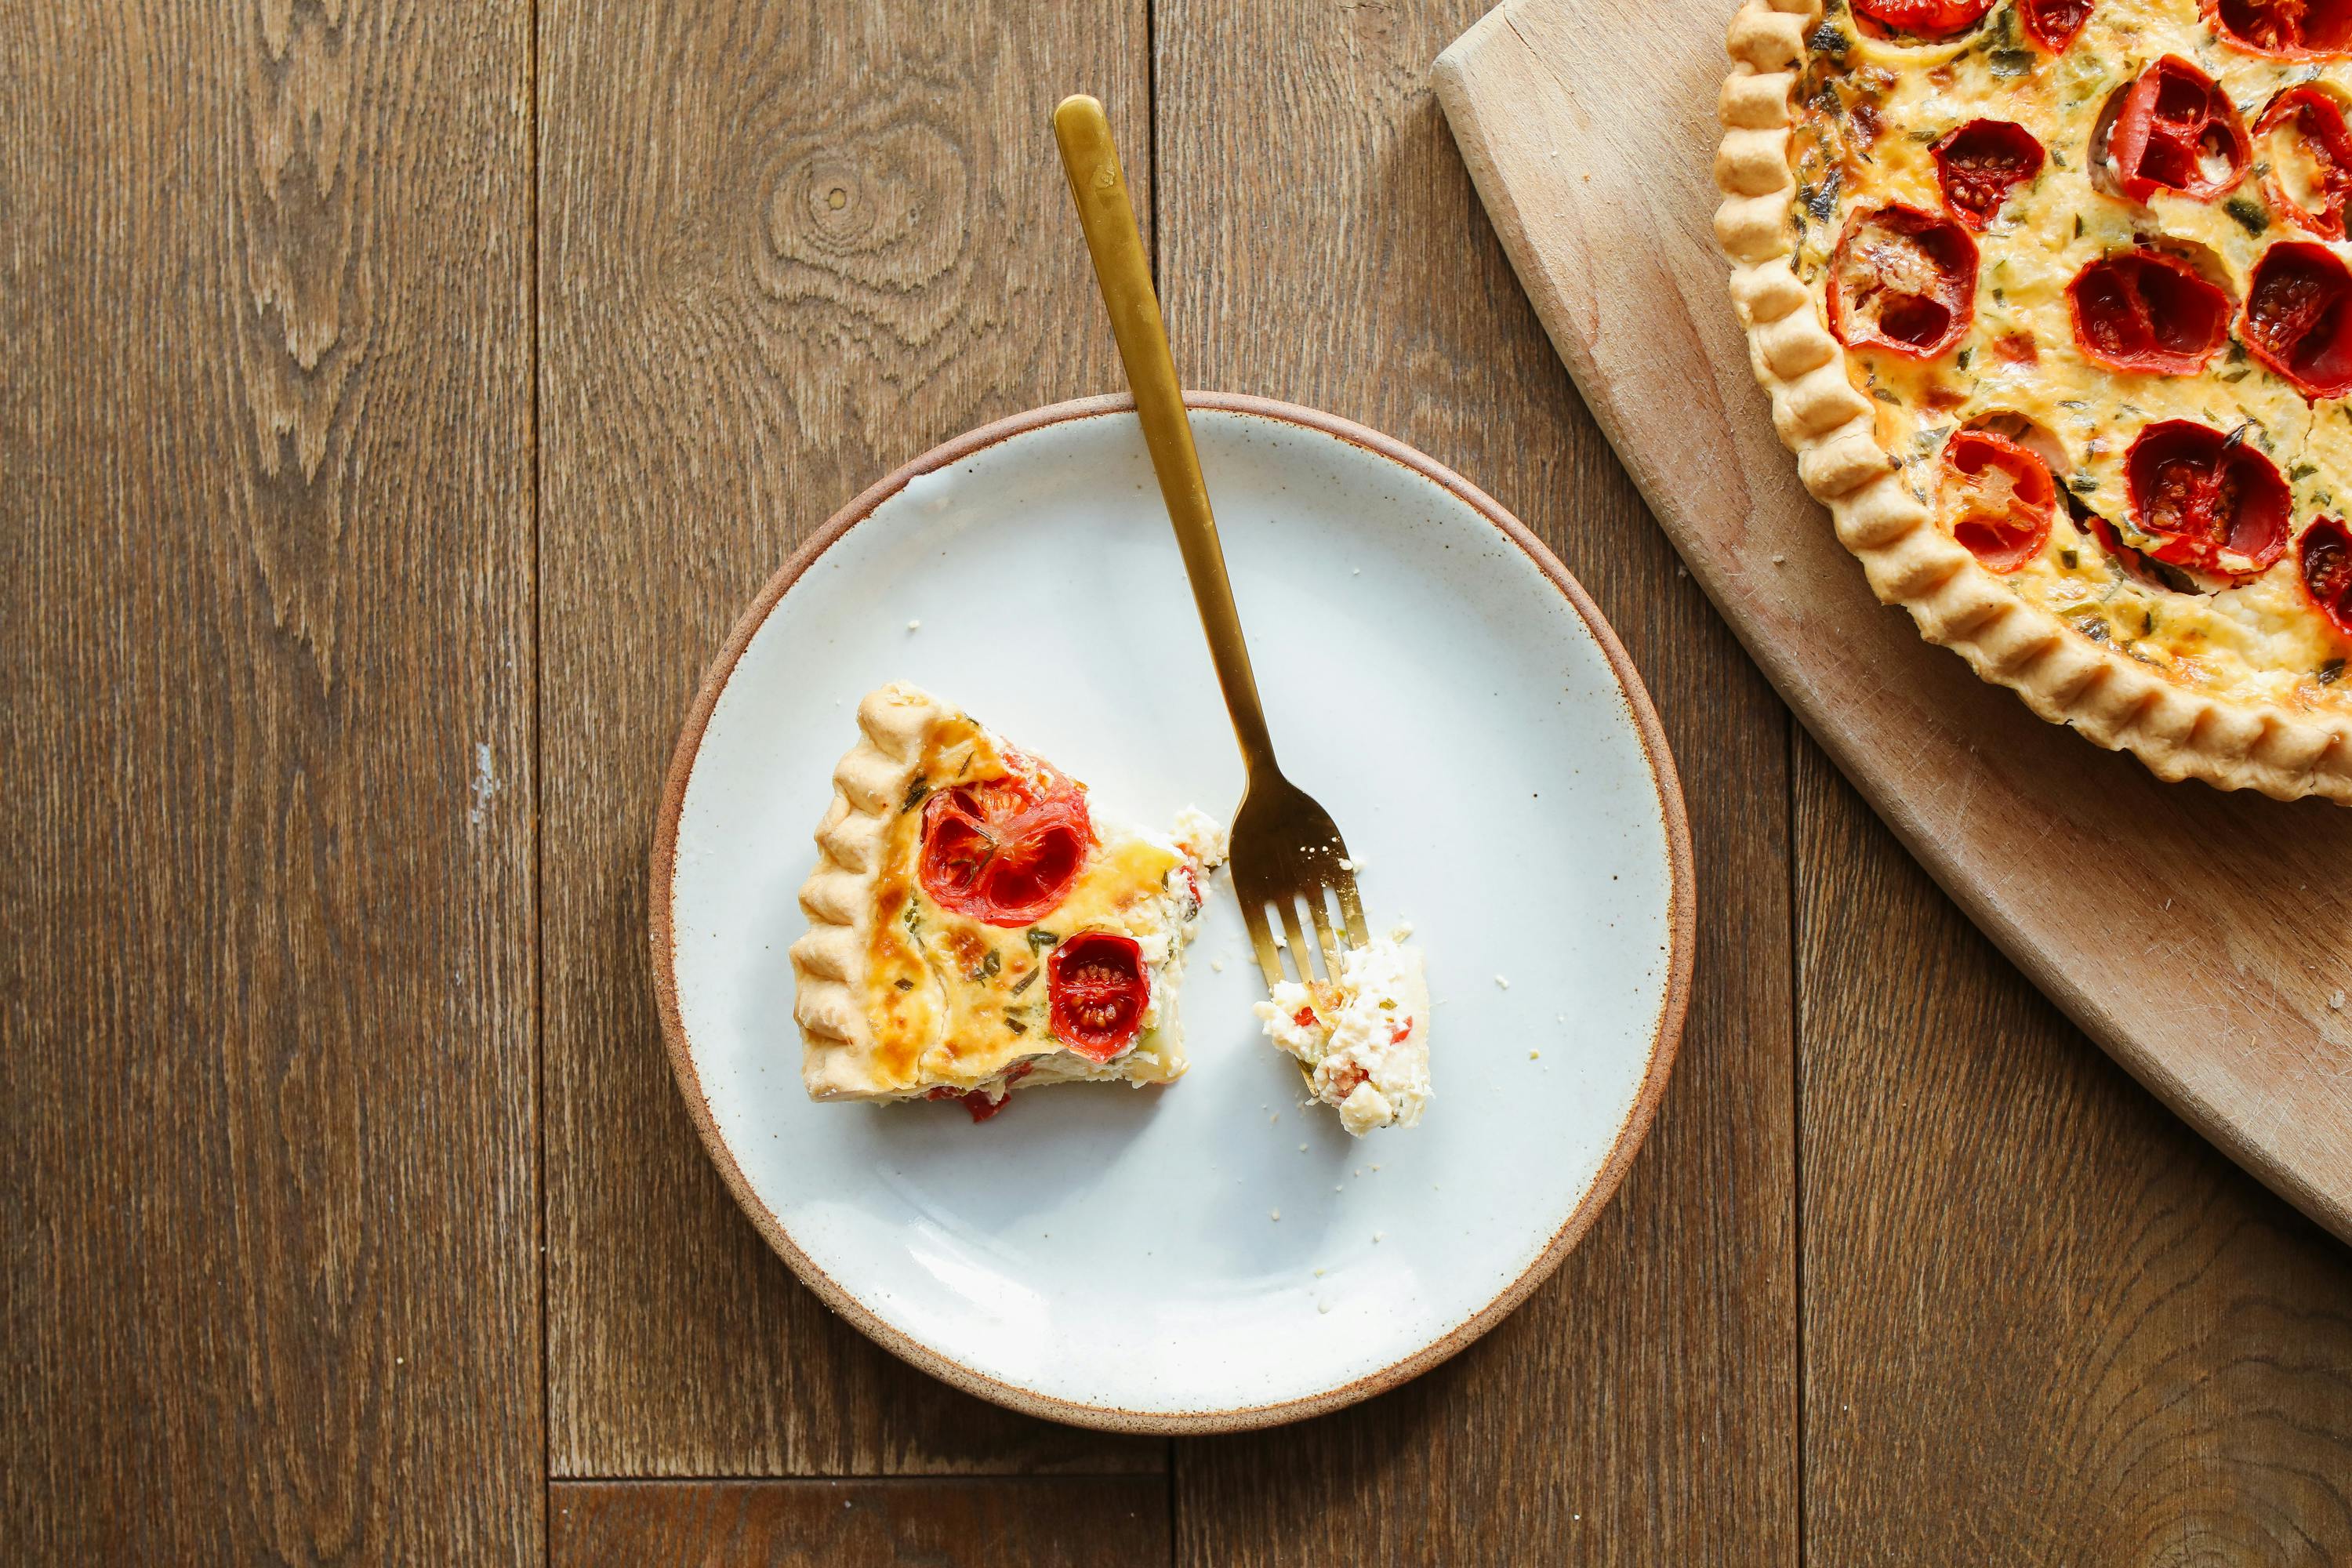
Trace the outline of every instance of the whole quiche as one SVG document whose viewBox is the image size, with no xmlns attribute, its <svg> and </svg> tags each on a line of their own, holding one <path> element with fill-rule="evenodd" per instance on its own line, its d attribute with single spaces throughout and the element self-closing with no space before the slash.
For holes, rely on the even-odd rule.
<svg viewBox="0 0 2352 1568">
<path fill-rule="evenodd" d="M 2352 803 L 2352 270 L 2346 207 L 2352 195 L 2352 0 L 1749 0 L 1730 26 L 1717 225 L 1758 379 L 1771 395 L 1776 426 L 1881 598 L 1907 605 L 1922 630 L 2051 719 L 2140 757 L 2160 776 Z"/>
</svg>

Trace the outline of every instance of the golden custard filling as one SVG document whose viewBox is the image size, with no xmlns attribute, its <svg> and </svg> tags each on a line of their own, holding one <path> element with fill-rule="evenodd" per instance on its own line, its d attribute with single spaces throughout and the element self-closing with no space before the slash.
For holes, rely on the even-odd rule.
<svg viewBox="0 0 2352 1568">
<path fill-rule="evenodd" d="M 2205 694 L 2313 711 L 2352 712 L 2352 544 L 2344 529 L 2352 502 L 2352 277 L 2341 224 L 2352 159 L 2341 111 L 2352 103 L 2352 62 L 2340 51 L 2283 58 L 2223 35 L 2194 0 L 2102 0 L 2093 7 L 1931 0 L 1832 0 L 1811 37 L 1790 141 L 1797 273 L 1811 289 L 1906 486 L 1988 569 L 2074 630 Z M 1935 38 L 1877 19 L 1956 31 Z M 2042 35 L 2079 26 L 2054 49 Z"/>
</svg>

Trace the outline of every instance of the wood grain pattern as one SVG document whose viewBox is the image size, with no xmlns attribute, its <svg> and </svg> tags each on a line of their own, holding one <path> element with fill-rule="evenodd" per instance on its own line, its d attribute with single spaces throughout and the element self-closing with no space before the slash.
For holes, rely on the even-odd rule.
<svg viewBox="0 0 2352 1568">
<path fill-rule="evenodd" d="M 929 1568 L 1087 1568 L 1161 1563 L 1169 1560 L 1170 1525 L 1165 1477 L 1098 1477 L 871 1480 L 556 1482 L 549 1500 L 552 1568 L 625 1568 L 635 1563 L 674 1568 L 847 1568 L 860 1564 L 923 1564 Z"/>
<path fill-rule="evenodd" d="M 0 1435 L 0 1558 L 12 1563 L 526 1562 L 541 1552 L 543 1503 L 533 1038 L 529 33 L 525 13 L 502 6 L 266 5 L 0 5 L 0 528 L 15 574 L 0 637 L 5 666 L 5 1013 L 7 1273 Z"/>
<path fill-rule="evenodd" d="M 1797 770 L 1803 1182 L 1807 1556 L 1823 1563 L 2256 1563 L 2313 1567 L 2352 1561 L 2352 1255 L 2179 1127 L 2031 988 L 1929 882 L 1810 742 Z"/>
<path fill-rule="evenodd" d="M 1785 715 L 1676 566 L 1564 378 L 1482 217 L 1427 87 L 1427 62 L 1474 10 L 1275 4 L 1244 9 L 1172 0 L 1156 12 L 1161 284 L 1179 368 L 1188 384 L 1286 397 L 1362 421 L 1410 442 L 1482 485 L 1544 537 L 1615 622 L 1661 710 L 1685 781 L 1700 883 L 1701 935 L 1691 1019 L 1659 1122 L 1612 1206 L 1549 1282 L 1492 1335 L 1436 1373 L 1349 1412 L 1263 1435 L 1177 1444 L 1179 1556 L 1197 1563 L 1787 1561 L 1794 1559 L 1796 1426 Z"/>
<path fill-rule="evenodd" d="M 738 1212 L 696 1141 L 663 1057 L 645 954 L 645 868 L 659 783 L 689 697 L 742 604 L 803 538 L 872 479 L 961 430 L 1043 402 L 1114 386 L 1117 374 L 1052 152 L 1047 116 L 1061 95 L 1081 84 L 1105 95 L 1129 146 L 1148 148 L 1142 0 L 1060 5 L 764 3 L 594 5 L 552 0 L 542 10 L 545 852 L 551 1448 L 557 1475 L 748 1474 L 1161 1468 L 1163 1445 L 1085 1435 L 996 1410 L 904 1366 L 823 1310 Z"/>
<path fill-rule="evenodd" d="M 2160 784 L 2131 759 L 2100 752 L 1974 678 L 1960 660 L 1919 640 L 1906 616 L 1877 606 L 1773 434 L 1711 239 L 1713 153 L 1727 0 L 1510 0 L 1446 53 L 1437 75 L 1456 134 L 1521 278 L 1591 406 L 1682 553 L 1795 710 L 1926 867 L 2026 973 L 2153 1091 L 2262 1179 L 2348 1240 L 2352 1234 L 2352 905 L 2321 867 L 2352 865 L 2352 811 Z"/>
</svg>

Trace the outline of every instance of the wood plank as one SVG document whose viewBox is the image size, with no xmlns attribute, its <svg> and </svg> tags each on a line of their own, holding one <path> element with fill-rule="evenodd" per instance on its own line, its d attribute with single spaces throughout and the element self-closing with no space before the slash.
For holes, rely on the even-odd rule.
<svg viewBox="0 0 2352 1568">
<path fill-rule="evenodd" d="M 1165 1476 L 823 1480 L 557 1482 L 550 1489 L 551 1562 L 554 1568 L 620 1568 L 639 1563 L 672 1568 L 843 1568 L 919 1563 L 943 1568 L 1087 1568 L 1165 1563 L 1171 1554 L 1167 1484 Z"/>
<path fill-rule="evenodd" d="M 1115 385 L 1117 374 L 1051 147 L 1049 110 L 1079 85 L 1105 93 L 1131 147 L 1147 148 L 1144 0 L 936 7 L 905 0 L 606 4 L 550 0 L 542 33 L 546 988 L 551 1464 L 558 1474 L 749 1474 L 1163 1466 L 1163 1445 L 1088 1436 L 1000 1412 L 908 1369 L 830 1315 L 764 1246 L 707 1163 L 665 1065 L 646 962 L 646 867 L 657 788 L 690 697 L 739 610 L 792 549 L 863 486 L 930 446 L 1001 415 Z"/>
<path fill-rule="evenodd" d="M 1933 886 L 1810 742 L 1797 770 L 1801 1016 L 1807 1555 L 1822 1563 L 2338 1563 L 2352 1560 L 2352 1254 L 2185 1131 L 2045 1002 Z"/>
<path fill-rule="evenodd" d="M 1579 384 L 1686 561 L 1792 707 L 1927 868 L 2038 984 L 2168 1105 L 2291 1201 L 2352 1241 L 2352 1014 L 2340 1000 L 2352 983 L 2352 907 L 2336 882 L 2298 868 L 2352 864 L 2352 814 L 2315 799 L 2295 805 L 2159 782 L 2137 763 L 2039 721 L 2009 692 L 1979 682 L 1958 658 L 1922 642 L 1907 616 L 1878 606 L 1774 434 L 1711 235 L 1716 115 L 1729 0 L 1508 0 L 1439 62 L 1440 92 L 1517 268 Z"/>
<path fill-rule="evenodd" d="M 349 6 L 0 5 L 0 517 L 15 576 L 0 637 L 11 693 L 0 720 L 6 1102 L 5 1381 L 0 1407 L 0 1560 L 66 1563 L 530 1561 L 542 1550 L 543 1496 L 533 1018 L 530 37 L 513 5 Z"/>
<path fill-rule="evenodd" d="M 1409 440 L 1490 490 L 1548 541 L 1615 622 L 1661 710 L 1685 781 L 1700 883 L 1700 946 L 1690 1022 L 1660 1120 L 1616 1200 L 1551 1281 L 1487 1339 L 1432 1375 L 1360 1407 L 1298 1428 L 1177 1444 L 1178 1545 L 1185 1561 L 1208 1563 L 1792 1561 L 1796 1528 L 1792 1123 L 1784 713 L 1676 564 L 1561 372 L 1486 223 L 1427 87 L 1428 61 L 1475 13 L 1471 5 L 1331 7 L 1295 1 L 1234 10 L 1200 0 L 1168 0 L 1156 17 L 1161 280 L 1180 369 L 1190 384 L 1264 394 L 1330 409 Z"/>
</svg>

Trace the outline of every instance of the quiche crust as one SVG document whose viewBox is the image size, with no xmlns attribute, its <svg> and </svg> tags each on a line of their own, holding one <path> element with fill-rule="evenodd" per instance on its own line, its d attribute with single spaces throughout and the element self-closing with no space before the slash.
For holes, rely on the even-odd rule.
<svg viewBox="0 0 2352 1568">
<path fill-rule="evenodd" d="M 1727 30 L 1732 68 L 1721 91 L 1716 237 L 1731 263 L 1730 295 L 1748 336 L 1752 371 L 1770 399 L 1774 424 L 1809 491 L 1829 508 L 1838 538 L 1860 561 L 1877 597 L 1907 608 L 1925 638 L 1958 652 L 1983 679 L 2012 689 L 2042 719 L 2069 726 L 2107 749 L 2130 752 L 2168 782 L 2192 778 L 2288 800 L 2313 795 L 2352 805 L 2352 717 L 2295 710 L 2267 701 L 2231 700 L 2188 689 L 2111 646 L 2088 641 L 2053 611 L 2025 600 L 1936 523 L 1928 507 L 1900 480 L 1898 462 L 1879 439 L 1873 404 L 1853 383 L 1845 349 L 1829 331 L 1796 269 L 1790 143 L 1808 36 L 1822 18 L 1822 0 L 1745 0 Z"/>
<path fill-rule="evenodd" d="M 864 1005 L 873 916 L 883 875 L 887 826 L 920 767 L 923 739 L 949 710 L 916 688 L 894 683 L 864 698 L 856 713 L 862 739 L 842 758 L 834 773 L 835 795 L 817 830 L 818 863 L 799 893 L 811 929 L 789 949 L 796 984 L 794 1016 L 804 1041 L 803 1074 L 809 1093 L 822 1099 L 873 1093 L 877 1087 L 868 1067 L 877 1044 Z"/>
</svg>

